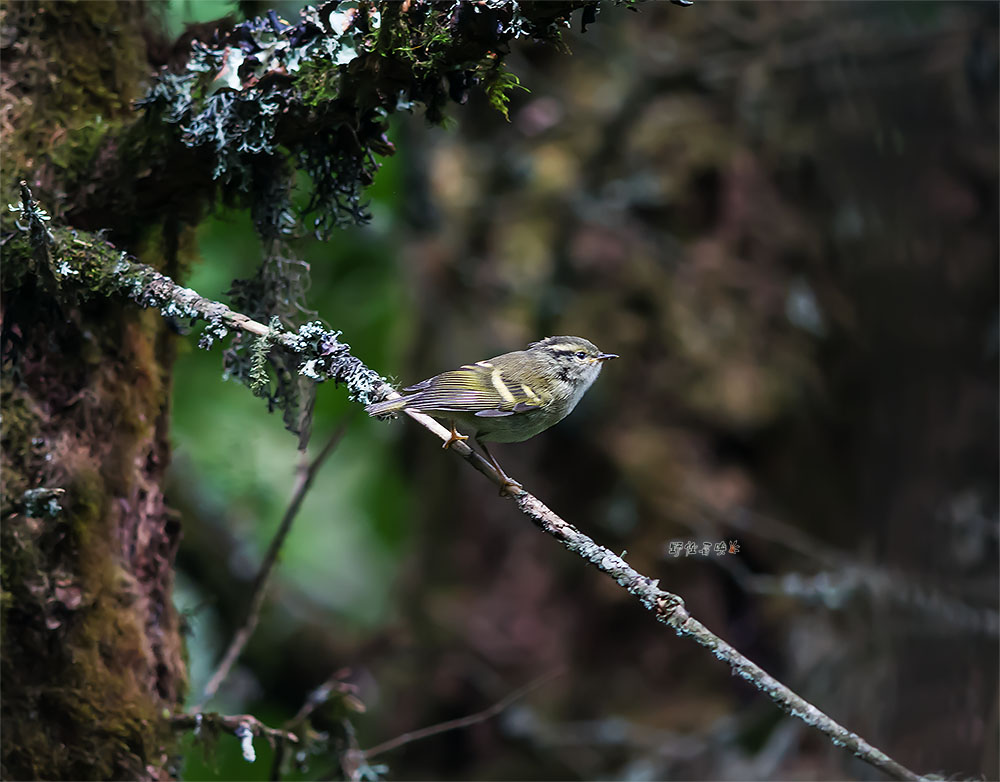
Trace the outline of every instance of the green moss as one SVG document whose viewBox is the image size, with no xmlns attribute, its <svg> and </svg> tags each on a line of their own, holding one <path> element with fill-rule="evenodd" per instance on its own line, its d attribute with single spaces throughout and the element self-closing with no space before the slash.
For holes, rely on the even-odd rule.
<svg viewBox="0 0 1000 782">
<path fill-rule="evenodd" d="M 527 88 L 520 84 L 518 77 L 505 69 L 501 64 L 489 72 L 484 83 L 484 87 L 490 104 L 509 121 L 508 106 L 511 92 L 516 88 L 528 92 Z"/>
<path fill-rule="evenodd" d="M 37 417 L 32 413 L 23 394 L 18 391 L 12 373 L 4 372 L 0 378 L 0 403 L 3 413 L 0 423 L 0 448 L 3 454 L 3 469 L 0 473 L 0 492 L 2 496 L 2 513 L 5 517 L 14 510 L 13 504 L 32 485 L 28 476 L 36 471 L 39 465 L 39 456 L 33 443 L 38 431 Z"/>
<path fill-rule="evenodd" d="M 70 456 L 63 467 L 71 469 L 65 496 L 70 499 L 64 513 L 52 521 L 16 516 L 3 526 L 4 637 L 2 666 L 5 682 L 3 748 L 7 778 L 131 779 L 146 775 L 146 765 L 161 766 L 174 737 L 158 711 L 160 704 L 151 694 L 148 666 L 149 643 L 136 606 L 137 591 L 134 578 L 119 565 L 120 553 L 111 497 L 119 496 L 82 453 Z M 34 721 L 9 717 L 36 714 Z M 8 643 L 15 632 L 17 644 Z"/>
<path fill-rule="evenodd" d="M 140 5 L 105 2 L 51 2 L 6 4 L 5 27 L 15 31 L 23 46 L 6 63 L 7 74 L 15 86 L 10 96 L 12 119 L 19 133 L 5 135 L 6 168 L 26 174 L 47 167 L 46 181 L 58 181 L 63 191 L 68 179 L 79 177 L 99 146 L 103 136 L 116 119 L 132 116 L 131 104 L 148 68 L 144 60 L 143 20 L 146 12 Z M 5 182 L 5 198 L 13 195 L 10 181 Z M 52 46 L 57 47 L 58 56 L 53 56 Z"/>
<path fill-rule="evenodd" d="M 308 61 L 303 64 L 296 78 L 296 85 L 301 95 L 302 102 L 307 106 L 314 108 L 325 102 L 338 99 L 341 81 L 339 70 L 330 66 L 326 63 Z"/>
<path fill-rule="evenodd" d="M 3 248 L 3 265 L 0 277 L 4 293 L 20 288 L 26 275 L 31 273 L 33 268 L 32 250 L 27 232 L 16 232 L 12 233 L 14 217 L 10 215 L 5 205 L 0 205 L 0 209 L 5 213 L 1 223 L 3 234 L 10 236 Z"/>
<path fill-rule="evenodd" d="M 93 177 L 94 162 L 99 152 L 115 139 L 122 131 L 123 125 L 121 121 L 108 122 L 99 115 L 93 119 L 89 118 L 68 129 L 67 133 L 61 142 L 50 147 L 47 156 L 49 166 L 67 191 L 75 191 L 89 179 Z"/>
<path fill-rule="evenodd" d="M 27 680 L 31 685 L 5 688 L 4 714 L 37 715 L 35 720 L 5 720 L 3 735 L 4 757 L 8 772 L 14 777 L 98 779 L 126 779 L 144 776 L 147 763 L 159 764 L 163 749 L 172 739 L 148 694 L 148 685 L 137 674 L 145 657 L 144 633 L 129 609 L 135 594 L 116 565 L 104 486 L 96 470 L 83 467 L 77 471 L 67 493 L 75 499 L 57 530 L 47 530 L 24 519 L 15 521 L 12 533 L 20 545 L 5 548 L 10 581 L 9 601 L 23 611 L 34 602 L 40 622 L 18 622 L 19 642 L 16 649 L 4 644 L 3 671 L 6 681 Z M 80 589 L 80 605 L 66 597 L 62 606 L 53 604 L 53 594 L 40 587 L 54 574 L 68 571 L 69 560 L 74 560 L 73 589 Z"/>
</svg>

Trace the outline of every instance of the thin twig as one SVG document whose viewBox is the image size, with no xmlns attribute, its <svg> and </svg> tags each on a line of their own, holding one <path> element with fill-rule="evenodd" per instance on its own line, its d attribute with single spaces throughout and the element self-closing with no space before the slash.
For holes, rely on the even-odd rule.
<svg viewBox="0 0 1000 782">
<path fill-rule="evenodd" d="M 212 698 L 229 673 L 255 629 L 263 603 L 270 574 L 277 560 L 278 554 L 318 470 L 339 443 L 346 431 L 349 422 L 346 418 L 333 433 L 319 454 L 305 469 L 299 469 L 293 494 L 279 527 L 272 539 L 251 591 L 251 599 L 246 619 L 243 625 L 234 636 L 225 654 L 204 689 L 201 702 L 191 710 L 198 712 Z"/>
<path fill-rule="evenodd" d="M 446 732 L 471 726 L 487 720 L 503 712 L 508 706 L 557 677 L 563 674 L 564 670 L 555 670 L 541 676 L 512 692 L 491 706 L 479 712 L 463 717 L 439 723 L 417 730 L 404 733 L 360 752 L 364 760 L 369 760 L 379 755 L 407 744 Z"/>
<path fill-rule="evenodd" d="M 170 716 L 170 723 L 177 730 L 194 730 L 198 732 L 206 728 L 215 728 L 234 733 L 242 727 L 248 728 L 254 736 L 265 738 L 272 744 L 276 741 L 288 741 L 294 743 L 299 743 L 299 736 L 291 731 L 269 727 L 252 715 L 247 714 L 239 715 L 223 715 L 216 713 L 180 713 Z"/>
</svg>

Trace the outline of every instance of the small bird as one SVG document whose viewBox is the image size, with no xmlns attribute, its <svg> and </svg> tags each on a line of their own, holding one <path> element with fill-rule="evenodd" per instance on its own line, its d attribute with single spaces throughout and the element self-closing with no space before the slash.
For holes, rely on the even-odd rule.
<svg viewBox="0 0 1000 782">
<path fill-rule="evenodd" d="M 589 340 L 572 336 L 553 336 L 530 344 L 526 350 L 511 352 L 440 374 L 404 389 L 410 395 L 369 405 L 365 409 L 372 416 L 384 416 L 407 410 L 419 411 L 451 422 L 451 436 L 443 447 L 448 449 L 454 442 L 467 440 L 468 436 L 458 434 L 455 427 L 456 422 L 473 431 L 476 440 L 503 481 L 502 493 L 522 486 L 508 477 L 484 442 L 522 442 L 553 426 L 569 414 L 599 375 L 604 362 L 619 357 L 615 354 L 603 353 Z"/>
</svg>

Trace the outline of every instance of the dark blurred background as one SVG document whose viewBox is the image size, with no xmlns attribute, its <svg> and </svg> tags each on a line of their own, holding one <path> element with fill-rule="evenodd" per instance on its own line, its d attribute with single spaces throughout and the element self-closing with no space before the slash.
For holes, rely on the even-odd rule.
<svg viewBox="0 0 1000 782">
<path fill-rule="evenodd" d="M 400 152 L 385 163 L 370 194 L 373 222 L 330 243 L 300 246 L 311 267 L 310 303 L 371 367 L 406 383 L 555 334 L 578 334 L 619 355 L 570 418 L 532 441 L 494 449 L 507 470 L 559 513 L 683 599 L 697 618 L 816 705 L 917 772 L 992 779 L 998 778 L 998 218 L 997 185 L 998 5 L 992 2 L 700 2 L 690 8 L 647 2 L 634 12 L 608 4 L 586 32 L 566 31 L 568 53 L 521 43 L 507 62 L 530 92 L 514 91 L 508 123 L 476 92 L 445 129 L 428 127 L 420 115 L 398 115 L 391 134 Z M 424 725 L 475 713 L 543 674 L 563 672 L 492 719 L 381 755 L 390 779 L 878 779 L 882 776 L 788 716 L 689 640 L 677 638 L 614 584 L 535 530 L 493 487 L 409 421 L 371 422 L 333 386 L 318 389 L 314 447 L 349 415 L 349 432 L 320 475 L 284 549 L 259 627 L 239 665 L 211 707 L 283 724 L 332 673 L 356 687 L 364 713 L 331 702 L 313 715 L 337 750 L 349 729 L 363 749 Z M 297 443 L 246 389 L 220 381 L 221 356 L 196 350 L 190 340 L 176 370 L 172 503 L 184 521 L 177 602 L 188 618 L 193 703 L 216 659 L 245 615 L 251 581 L 289 498 Z M 189 283 L 203 295 L 224 299 L 231 279 L 251 274 L 261 253 L 247 214 L 219 213 L 199 231 L 203 262 Z M 193 745 L 185 760 L 185 779 L 267 779 L 269 751 L 247 766 L 234 739 L 222 739 L 211 754 Z M 228 4 L 174 1 L 164 15 L 173 30 L 232 11 Z M 335 753 L 310 759 L 306 779 L 340 775 Z M 701 555 L 704 542 L 738 545 L 737 553 Z"/>
</svg>

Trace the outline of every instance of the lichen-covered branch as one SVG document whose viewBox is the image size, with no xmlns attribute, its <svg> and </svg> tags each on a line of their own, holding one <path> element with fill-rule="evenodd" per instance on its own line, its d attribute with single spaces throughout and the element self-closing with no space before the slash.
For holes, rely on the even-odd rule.
<svg viewBox="0 0 1000 782">
<path fill-rule="evenodd" d="M 653 613 L 657 620 L 673 628 L 679 636 L 691 638 L 708 649 L 720 660 L 728 664 L 735 673 L 766 694 L 787 713 L 826 734 L 835 745 L 845 747 L 859 758 L 880 769 L 895 779 L 918 781 L 921 777 L 900 764 L 856 734 L 847 729 L 766 672 L 687 613 L 682 597 L 659 588 L 657 580 L 647 578 L 628 565 L 622 557 L 601 546 L 557 515 L 535 497 L 524 491 L 516 497 L 518 506 L 540 529 L 556 538 L 567 548 L 611 577 Z"/>
<path fill-rule="evenodd" d="M 86 286 L 93 293 L 125 295 L 143 307 L 158 307 L 164 314 L 206 323 L 206 332 L 217 337 L 227 329 L 239 330 L 297 354 L 300 373 L 316 380 L 332 380 L 345 386 L 350 398 L 365 404 L 387 398 L 396 393 L 384 379 L 351 354 L 349 346 L 339 340 L 340 333 L 323 329 L 319 324 L 308 324 L 293 332 L 256 322 L 173 282 L 169 278 L 131 260 L 93 236 L 84 237 L 62 229 L 52 229 L 49 235 L 31 228 L 39 218 L 24 201 L 19 206 L 25 234 L 53 244 L 54 265 L 61 270 L 62 280 L 70 287 Z M 559 540 L 564 546 L 605 573 L 679 635 L 692 638 L 732 668 L 734 672 L 770 697 L 784 711 L 826 734 L 833 742 L 896 779 L 916 780 L 921 778 L 828 716 L 774 678 L 688 614 L 682 597 L 660 589 L 657 581 L 639 574 L 620 556 L 596 543 L 524 490 L 510 492 L 520 510 L 543 531 Z M 461 442 L 451 447 L 501 487 L 505 483 L 484 460 Z M 450 432 L 428 416 L 407 411 L 408 415 L 446 442 Z M 213 340 L 202 337 L 203 347 Z"/>
</svg>

